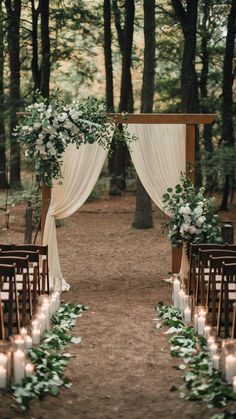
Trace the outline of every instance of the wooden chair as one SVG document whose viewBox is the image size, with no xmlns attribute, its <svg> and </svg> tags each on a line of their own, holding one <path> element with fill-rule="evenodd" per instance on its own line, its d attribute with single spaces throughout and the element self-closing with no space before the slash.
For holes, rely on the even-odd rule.
<svg viewBox="0 0 236 419">
<path fill-rule="evenodd" d="M 210 258 L 209 277 L 207 291 L 207 295 L 206 300 L 209 312 L 211 307 L 212 317 L 212 323 L 215 327 L 217 323 L 217 306 L 219 294 L 221 286 L 222 273 L 223 269 L 223 263 L 229 264 L 230 263 L 236 263 L 236 256 L 223 256 L 213 257 L 211 254 Z M 230 291 L 235 291 L 235 285 L 229 287 Z"/>
<path fill-rule="evenodd" d="M 1 338 L 4 339 L 7 337 L 9 338 L 13 333 L 14 325 L 14 305 L 15 303 L 16 324 L 17 334 L 20 330 L 20 322 L 19 311 L 18 296 L 16 284 L 16 270 L 14 265 L 0 265 L 0 312 Z M 6 333 L 4 321 L 3 302 L 7 307 L 7 333 Z M 2 291 L 4 283 L 9 283 L 9 291 L 7 292 Z"/>
<path fill-rule="evenodd" d="M 208 284 L 209 278 L 210 258 L 213 257 L 236 256 L 236 251 L 226 249 L 211 249 L 205 250 L 199 249 L 198 256 L 198 267 L 196 275 L 196 301 L 197 305 L 200 301 L 201 306 L 206 304 L 206 284 Z"/>
<path fill-rule="evenodd" d="M 28 302 L 29 313 L 29 317 L 32 318 L 32 303 L 31 286 L 29 274 L 29 264 L 28 257 L 3 256 L 2 257 L 0 252 L 0 265 L 15 265 L 16 271 L 16 284 L 17 290 L 21 296 L 20 315 L 21 313 L 21 326 L 25 326 L 27 322 L 27 304 Z M 7 290 L 7 284 L 3 285 L 3 290 Z"/>
<path fill-rule="evenodd" d="M 198 244 L 191 243 L 190 246 L 190 254 L 189 258 L 190 264 L 190 269 L 188 287 L 188 294 L 193 294 L 194 298 L 196 298 L 196 285 L 198 269 L 198 262 L 199 250 L 208 250 L 212 249 L 217 250 L 231 250 L 236 251 L 236 245 L 232 244 L 233 245 L 227 244 L 218 244 L 200 243 L 196 243 Z"/>
<path fill-rule="evenodd" d="M 40 277 L 40 263 L 39 256 L 40 256 L 38 251 L 36 252 L 20 250 L 16 250 L 2 251 L 0 252 L 0 256 L 7 256 L 24 257 L 28 257 L 28 262 L 32 265 L 32 269 L 29 273 L 30 280 L 33 285 L 33 292 L 32 299 L 33 311 L 34 313 L 36 308 L 37 302 L 37 296 L 41 294 Z"/>
<path fill-rule="evenodd" d="M 38 252 L 41 257 L 42 255 L 42 262 L 40 271 L 41 279 L 41 292 L 43 293 L 47 292 L 49 295 L 50 291 L 49 275 L 48 260 L 48 246 L 39 245 L 31 244 L 24 244 L 22 245 L 12 245 L 14 250 L 30 251 L 34 252 Z M 0 248 L 1 250 L 1 245 Z"/>
<path fill-rule="evenodd" d="M 230 284 L 236 284 L 236 263 L 229 264 L 223 263 L 222 276 L 221 283 L 219 303 L 218 307 L 217 330 L 217 335 L 221 336 L 222 325 L 224 328 L 224 338 L 230 337 L 230 314 L 232 314 L 232 329 L 231 336 L 235 337 L 235 317 L 236 307 L 235 309 L 236 296 L 235 291 L 231 297 L 230 292 Z"/>
</svg>

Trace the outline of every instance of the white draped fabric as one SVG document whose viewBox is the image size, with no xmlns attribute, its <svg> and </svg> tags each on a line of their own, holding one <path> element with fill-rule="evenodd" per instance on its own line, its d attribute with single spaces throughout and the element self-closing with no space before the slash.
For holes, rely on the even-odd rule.
<svg viewBox="0 0 236 419">
<path fill-rule="evenodd" d="M 72 143 L 68 146 L 65 152 L 63 162 L 63 181 L 61 186 L 57 180 L 53 184 L 51 200 L 45 224 L 43 243 L 48 245 L 49 253 L 50 286 L 55 290 L 68 290 L 70 286 L 63 279 L 60 266 L 58 251 L 55 220 L 69 217 L 72 214 L 84 203 L 92 191 L 96 183 L 108 153 L 98 143 L 82 145 L 78 150 Z M 185 156 L 185 147 L 186 129 L 185 125 L 159 124 L 129 124 L 129 131 L 138 137 L 137 141 L 131 143 L 131 154 L 134 165 L 140 179 L 143 185 L 154 202 L 159 208 L 163 209 L 162 200 L 162 196 L 168 187 L 174 187 L 179 180 L 181 171 L 184 172 L 186 167 Z"/>
<path fill-rule="evenodd" d="M 105 161 L 108 151 L 97 143 L 81 145 L 78 150 L 74 144 L 68 145 L 64 154 L 62 171 L 63 175 L 61 186 L 58 181 L 54 181 L 51 196 L 51 201 L 48 212 L 45 225 L 43 241 L 44 245 L 48 244 L 49 258 L 50 286 L 55 290 L 68 290 L 70 287 L 63 278 L 61 271 L 59 259 L 56 232 L 56 227 L 55 220 L 69 217 L 71 215 L 80 208 L 82 204 L 86 201 L 93 189 L 97 181 Z"/>
<path fill-rule="evenodd" d="M 175 186 L 180 179 L 181 172 L 185 172 L 186 168 L 186 125 L 178 124 L 129 124 L 129 131 L 139 139 L 131 144 L 131 157 L 137 173 L 144 187 L 155 204 L 161 209 L 163 209 L 162 197 L 167 188 Z"/>
</svg>

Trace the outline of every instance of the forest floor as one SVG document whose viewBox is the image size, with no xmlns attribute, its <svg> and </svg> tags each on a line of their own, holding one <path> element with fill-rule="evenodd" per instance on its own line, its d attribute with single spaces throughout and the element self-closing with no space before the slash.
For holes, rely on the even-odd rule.
<svg viewBox="0 0 236 419">
<path fill-rule="evenodd" d="M 111 197 L 103 196 L 100 200 L 87 203 L 57 230 L 61 264 L 65 279 L 71 286 L 71 290 L 62 296 L 64 301 L 89 305 L 90 309 L 78 320 L 72 334 L 83 337 L 81 344 L 71 346 L 69 351 L 74 355 L 65 373 L 72 382 L 72 387 L 61 391 L 58 397 L 47 396 L 41 401 L 33 401 L 27 413 L 21 413 L 12 398 L 4 393 L 0 393 L 0 419 L 32 418 L 37 419 L 69 419 L 73 418 L 84 419 L 184 419 L 211 418 L 215 412 L 207 408 L 206 404 L 180 400 L 179 391 L 169 392 L 174 383 L 179 389 L 182 383 L 181 372 L 172 368 L 180 362 L 170 356 L 168 339 L 164 328 L 155 330 L 155 306 L 158 301 L 171 302 L 171 285 L 166 283 L 163 279 L 170 276 L 171 262 L 171 250 L 166 231 L 163 235 L 163 220 L 159 210 L 155 208 L 154 214 L 155 228 L 147 230 L 134 230 L 132 225 L 135 203 L 134 194 L 125 194 L 121 197 Z M 11 209 L 10 230 L 1 232 L 1 241 L 22 242 L 24 225 L 24 205 L 18 205 Z M 235 219 L 235 212 L 227 213 L 226 219 Z M 0 223 L 3 226 L 4 221 L 1 214 Z"/>
</svg>

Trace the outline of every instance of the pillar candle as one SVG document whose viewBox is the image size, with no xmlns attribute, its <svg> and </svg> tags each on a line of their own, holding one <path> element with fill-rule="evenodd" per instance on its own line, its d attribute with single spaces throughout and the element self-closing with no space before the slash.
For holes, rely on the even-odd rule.
<svg viewBox="0 0 236 419">
<path fill-rule="evenodd" d="M 178 306 L 179 310 L 183 311 L 184 307 L 184 298 L 185 294 L 183 290 L 181 290 L 183 289 L 179 290 L 178 297 Z"/>
<path fill-rule="evenodd" d="M 236 392 L 236 376 L 234 376 L 233 379 L 232 384 L 233 382 L 233 391 Z"/>
<path fill-rule="evenodd" d="M 234 355 L 230 354 L 225 356 L 225 371 L 226 381 L 230 383 L 232 382 L 232 379 L 235 374 L 236 370 L 236 358 Z"/>
<path fill-rule="evenodd" d="M 209 348 L 212 355 L 216 354 L 216 353 L 218 349 L 218 345 L 216 343 L 212 343 Z"/>
<path fill-rule="evenodd" d="M 173 282 L 173 300 L 174 306 L 175 308 L 179 308 L 178 303 L 180 287 L 180 281 L 176 278 Z"/>
<path fill-rule="evenodd" d="M 19 349 L 17 349 L 14 353 L 14 379 L 16 384 L 21 384 L 25 374 L 25 355 L 23 351 Z"/>
<path fill-rule="evenodd" d="M 34 369 L 34 368 L 33 364 L 29 363 L 28 362 L 25 366 L 25 373 L 26 377 L 28 377 L 32 376 Z"/>
<path fill-rule="evenodd" d="M 194 314 L 194 328 L 197 333 L 198 330 L 198 314 Z"/>
<path fill-rule="evenodd" d="M 38 318 L 40 325 L 40 331 L 42 337 L 45 331 L 46 325 L 46 318 L 45 314 L 41 312 L 38 316 Z"/>
<path fill-rule="evenodd" d="M 31 332 L 32 337 L 32 341 L 33 345 L 38 345 L 40 342 L 40 328 L 36 328 L 32 329 L 32 334 Z"/>
<path fill-rule="evenodd" d="M 27 349 L 31 349 L 32 347 L 32 340 L 31 336 L 27 335 L 25 337 L 25 348 Z"/>
<path fill-rule="evenodd" d="M 207 338 L 210 336 L 211 326 L 206 325 L 204 328 L 204 336 Z"/>
<path fill-rule="evenodd" d="M 6 368 L 1 365 L 0 366 L 0 389 L 6 388 L 7 384 L 7 372 Z"/>
<path fill-rule="evenodd" d="M 183 308 L 186 309 L 184 308 L 188 307 L 188 305 L 189 295 L 185 294 L 183 297 Z"/>
<path fill-rule="evenodd" d="M 3 368 L 7 368 L 8 357 L 4 353 L 0 353 L 0 366 L 5 367 Z"/>
<path fill-rule="evenodd" d="M 197 325 L 198 329 L 198 333 L 199 335 L 203 335 L 205 324 L 206 320 L 205 316 L 200 315 L 198 318 Z"/>
<path fill-rule="evenodd" d="M 31 325 L 34 330 L 34 328 L 38 329 L 40 326 L 39 322 L 36 318 L 35 320 L 32 320 Z"/>
<path fill-rule="evenodd" d="M 213 368 L 216 370 L 219 370 L 220 364 L 220 355 L 216 353 L 212 355 Z"/>
<path fill-rule="evenodd" d="M 16 349 L 19 349 L 24 350 L 25 348 L 25 344 L 24 337 L 20 335 L 18 336 L 16 336 L 14 340 L 14 344 Z"/>
<path fill-rule="evenodd" d="M 25 328 L 21 328 L 20 331 L 20 335 L 24 338 L 27 334 L 27 329 Z"/>
<path fill-rule="evenodd" d="M 187 306 L 184 310 L 184 320 L 186 324 L 192 323 L 191 322 L 191 309 L 188 307 Z"/>
</svg>

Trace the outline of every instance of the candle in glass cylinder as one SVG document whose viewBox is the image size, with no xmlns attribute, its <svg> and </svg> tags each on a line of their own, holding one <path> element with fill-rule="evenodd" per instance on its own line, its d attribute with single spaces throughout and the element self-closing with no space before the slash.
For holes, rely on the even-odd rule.
<svg viewBox="0 0 236 419">
<path fill-rule="evenodd" d="M 185 293 L 182 288 L 181 290 L 180 288 L 178 295 L 178 306 L 179 310 L 183 311 L 184 307 L 184 299 Z"/>
<path fill-rule="evenodd" d="M 40 331 L 42 337 L 45 331 L 46 325 L 46 318 L 45 314 L 41 312 L 38 316 L 38 318 L 40 325 Z"/>
<path fill-rule="evenodd" d="M 210 335 L 211 329 L 211 326 L 206 325 L 204 328 L 204 335 L 207 339 Z"/>
<path fill-rule="evenodd" d="M 195 313 L 194 316 L 194 329 L 197 333 L 198 329 L 198 314 Z"/>
<path fill-rule="evenodd" d="M 203 335 L 204 331 L 205 324 L 206 320 L 205 316 L 201 315 L 198 317 L 198 321 L 197 325 L 198 329 L 197 330 L 199 335 Z"/>
<path fill-rule="evenodd" d="M 21 335 L 17 335 L 16 337 L 15 335 L 14 342 L 15 349 L 19 349 L 24 350 L 25 348 L 25 344 L 24 337 Z"/>
<path fill-rule="evenodd" d="M 236 369 L 236 358 L 234 355 L 230 354 L 225 356 L 225 377 L 227 382 L 231 383 L 232 381 L 233 376 L 235 375 Z"/>
<path fill-rule="evenodd" d="M 236 376 L 234 376 L 232 380 L 233 387 L 233 391 L 236 392 Z"/>
<path fill-rule="evenodd" d="M 178 302 L 179 300 L 180 283 L 180 282 L 178 278 L 174 279 L 173 284 L 173 300 L 174 306 L 175 308 L 179 308 Z"/>
<path fill-rule="evenodd" d="M 5 367 L 3 368 L 7 368 L 7 366 L 8 358 L 6 354 L 2 353 L 0 353 L 0 366 Z"/>
<path fill-rule="evenodd" d="M 31 336 L 27 335 L 26 334 L 24 341 L 25 339 L 25 348 L 28 349 L 28 350 L 32 348 L 32 340 Z"/>
<path fill-rule="evenodd" d="M 7 369 L 1 365 L 0 366 L 0 389 L 6 388 L 7 384 Z"/>
<path fill-rule="evenodd" d="M 33 364 L 29 363 L 28 362 L 25 366 L 25 373 L 26 377 L 28 377 L 32 376 L 34 369 L 34 368 Z"/>
<path fill-rule="evenodd" d="M 41 333 L 40 332 L 40 328 L 33 328 L 32 331 L 31 336 L 32 334 L 32 344 L 34 345 L 38 345 L 40 342 L 40 337 Z"/>
<path fill-rule="evenodd" d="M 27 329 L 23 327 L 23 328 L 20 329 L 20 335 L 24 338 L 27 334 Z"/>
<path fill-rule="evenodd" d="M 210 346 L 209 348 L 211 355 L 212 355 L 216 354 L 218 349 L 218 345 L 217 344 L 213 342 Z"/>
<path fill-rule="evenodd" d="M 14 362 L 14 378 L 15 384 L 21 384 L 25 374 L 25 355 L 23 351 L 19 349 L 18 349 L 14 352 L 13 356 Z"/>
<path fill-rule="evenodd" d="M 216 353 L 212 355 L 213 368 L 216 370 L 219 370 L 220 366 L 220 355 Z"/>
<path fill-rule="evenodd" d="M 31 323 L 32 328 L 34 329 L 35 327 L 37 330 L 40 326 L 39 322 L 36 318 L 35 320 L 32 320 Z"/>
<path fill-rule="evenodd" d="M 191 311 L 190 307 L 186 307 L 184 310 L 184 322 L 187 324 L 191 323 Z"/>
</svg>

